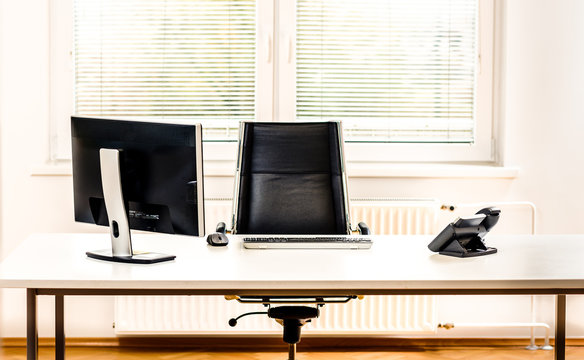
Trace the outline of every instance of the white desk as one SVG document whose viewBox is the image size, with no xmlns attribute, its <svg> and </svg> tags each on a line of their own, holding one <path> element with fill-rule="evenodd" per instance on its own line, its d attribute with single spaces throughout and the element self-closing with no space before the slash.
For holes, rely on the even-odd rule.
<svg viewBox="0 0 584 360">
<path fill-rule="evenodd" d="M 28 238 L 0 264 L 0 288 L 27 288 L 27 352 L 29 360 L 37 359 L 37 334 L 36 295 L 54 295 L 56 299 L 56 358 L 64 359 L 63 295 L 345 295 L 420 294 L 552 294 L 557 296 L 555 359 L 565 359 L 565 303 L 567 294 L 584 294 L 584 236 L 490 236 L 487 243 L 500 249 L 497 254 L 465 259 L 442 256 L 431 252 L 426 247 L 432 238 L 428 236 L 406 236 L 376 237 L 370 250 L 244 250 L 239 239 L 235 237 L 227 247 L 209 247 L 203 238 L 139 234 L 133 236 L 134 248 L 168 253 L 178 255 L 175 261 L 150 265 L 119 264 L 87 259 L 85 251 L 106 248 L 109 243 L 109 234 L 38 234 Z"/>
</svg>

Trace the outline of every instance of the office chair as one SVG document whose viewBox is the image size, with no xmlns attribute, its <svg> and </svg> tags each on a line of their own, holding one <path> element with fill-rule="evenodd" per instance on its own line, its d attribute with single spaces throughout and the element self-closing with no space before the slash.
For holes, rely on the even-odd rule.
<svg viewBox="0 0 584 360">
<path fill-rule="evenodd" d="M 273 123 L 241 122 L 239 132 L 239 148 L 235 184 L 233 212 L 231 234 L 292 234 L 299 235 L 322 234 L 352 234 L 351 230 L 343 149 L 342 129 L 340 122 L 296 123 Z M 267 315 L 282 324 L 284 328 L 283 340 L 289 344 L 289 359 L 295 359 L 296 345 L 300 340 L 301 326 L 319 316 L 319 307 L 330 302 L 347 302 L 355 296 L 341 298 L 311 297 L 284 298 L 272 296 L 258 297 L 237 297 L 238 301 L 261 303 L 268 307 Z M 312 303 L 316 307 L 293 305 L 272 307 L 273 304 L 290 303 Z M 358 231 L 366 236 L 370 231 L 365 223 L 359 223 Z M 240 317 L 258 312 L 252 312 L 230 320 L 230 325 L 234 327 Z M 224 222 L 217 225 L 217 232 L 226 232 Z"/>
</svg>

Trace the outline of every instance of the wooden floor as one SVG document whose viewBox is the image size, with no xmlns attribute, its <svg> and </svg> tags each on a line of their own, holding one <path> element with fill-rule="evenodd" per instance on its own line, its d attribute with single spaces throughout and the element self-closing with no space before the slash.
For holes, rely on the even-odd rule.
<svg viewBox="0 0 584 360">
<path fill-rule="evenodd" d="M 540 350 L 532 351 L 526 350 L 522 347 L 507 347 L 440 348 L 436 349 L 413 348 L 393 349 L 388 351 L 370 350 L 350 351 L 331 349 L 303 351 L 299 349 L 297 360 L 370 360 L 374 359 L 395 360 L 467 359 L 480 360 L 553 359 L 553 351 Z M 246 351 L 242 352 L 226 351 L 214 351 L 208 352 L 198 349 L 191 351 L 184 349 L 150 349 L 107 347 L 71 347 L 66 350 L 66 360 L 155 360 L 206 360 L 210 359 L 221 360 L 287 360 L 287 354 L 285 346 L 281 351 L 270 349 L 264 352 Z M 25 347 L 1 347 L 0 352 L 0 360 L 25 360 Z M 567 359 L 584 359 L 584 347 L 579 346 L 567 347 Z M 50 347 L 41 347 L 39 351 L 39 360 L 54 359 L 54 350 Z"/>
</svg>

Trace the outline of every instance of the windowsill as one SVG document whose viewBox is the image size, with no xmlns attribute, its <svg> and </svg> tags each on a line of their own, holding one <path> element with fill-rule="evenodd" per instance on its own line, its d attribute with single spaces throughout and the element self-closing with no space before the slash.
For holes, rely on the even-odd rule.
<svg viewBox="0 0 584 360">
<path fill-rule="evenodd" d="M 520 169 L 517 167 L 505 167 L 489 165 L 469 165 L 447 164 L 409 164 L 362 162 L 347 162 L 347 173 L 350 178 L 489 178 L 512 179 L 518 177 Z M 233 161 L 213 161 L 206 162 L 204 170 L 207 177 L 231 177 L 234 175 L 235 165 Z M 71 163 L 53 165 L 49 164 L 32 167 L 31 176 L 72 176 Z"/>
<path fill-rule="evenodd" d="M 72 176 L 72 170 L 70 162 L 66 163 L 60 164 L 42 164 L 31 167 L 30 174 L 32 176 Z"/>
<path fill-rule="evenodd" d="M 472 165 L 444 164 L 438 163 L 434 164 L 394 163 L 374 163 L 361 162 L 357 163 L 347 163 L 347 176 L 357 178 L 498 178 L 511 179 L 516 178 L 519 174 L 519 167 L 505 167 L 490 165 Z"/>
</svg>

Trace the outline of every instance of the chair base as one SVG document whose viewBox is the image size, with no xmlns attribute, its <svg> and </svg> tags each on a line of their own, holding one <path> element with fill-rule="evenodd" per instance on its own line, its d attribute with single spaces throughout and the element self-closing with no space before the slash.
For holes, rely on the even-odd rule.
<svg viewBox="0 0 584 360">
<path fill-rule="evenodd" d="M 300 342 L 301 333 L 301 329 L 304 324 L 319 316 L 319 312 L 318 307 L 298 306 L 281 306 L 277 307 L 271 308 L 268 311 L 268 316 L 278 321 L 283 327 L 283 341 L 289 344 L 289 360 L 294 360 L 296 356 L 296 343 Z"/>
<path fill-rule="evenodd" d="M 300 342 L 301 328 L 305 323 L 312 321 L 310 320 L 319 316 L 319 310 L 316 308 L 305 306 L 280 306 L 278 307 L 270 308 L 268 311 L 268 316 L 277 320 L 279 323 L 283 325 L 283 341 L 289 344 L 294 344 Z"/>
<path fill-rule="evenodd" d="M 324 305 L 319 302 L 316 307 L 302 306 L 295 305 L 291 306 L 287 306 L 269 307 L 267 312 L 252 312 L 243 314 L 235 318 L 229 320 L 229 325 L 234 327 L 237 323 L 237 320 L 245 316 L 255 314 L 267 314 L 269 317 L 274 319 L 283 326 L 283 341 L 289 344 L 289 360 L 295 360 L 296 356 L 296 343 L 300 342 L 301 333 L 301 329 L 303 325 L 318 317 L 320 312 L 318 307 Z"/>
</svg>

